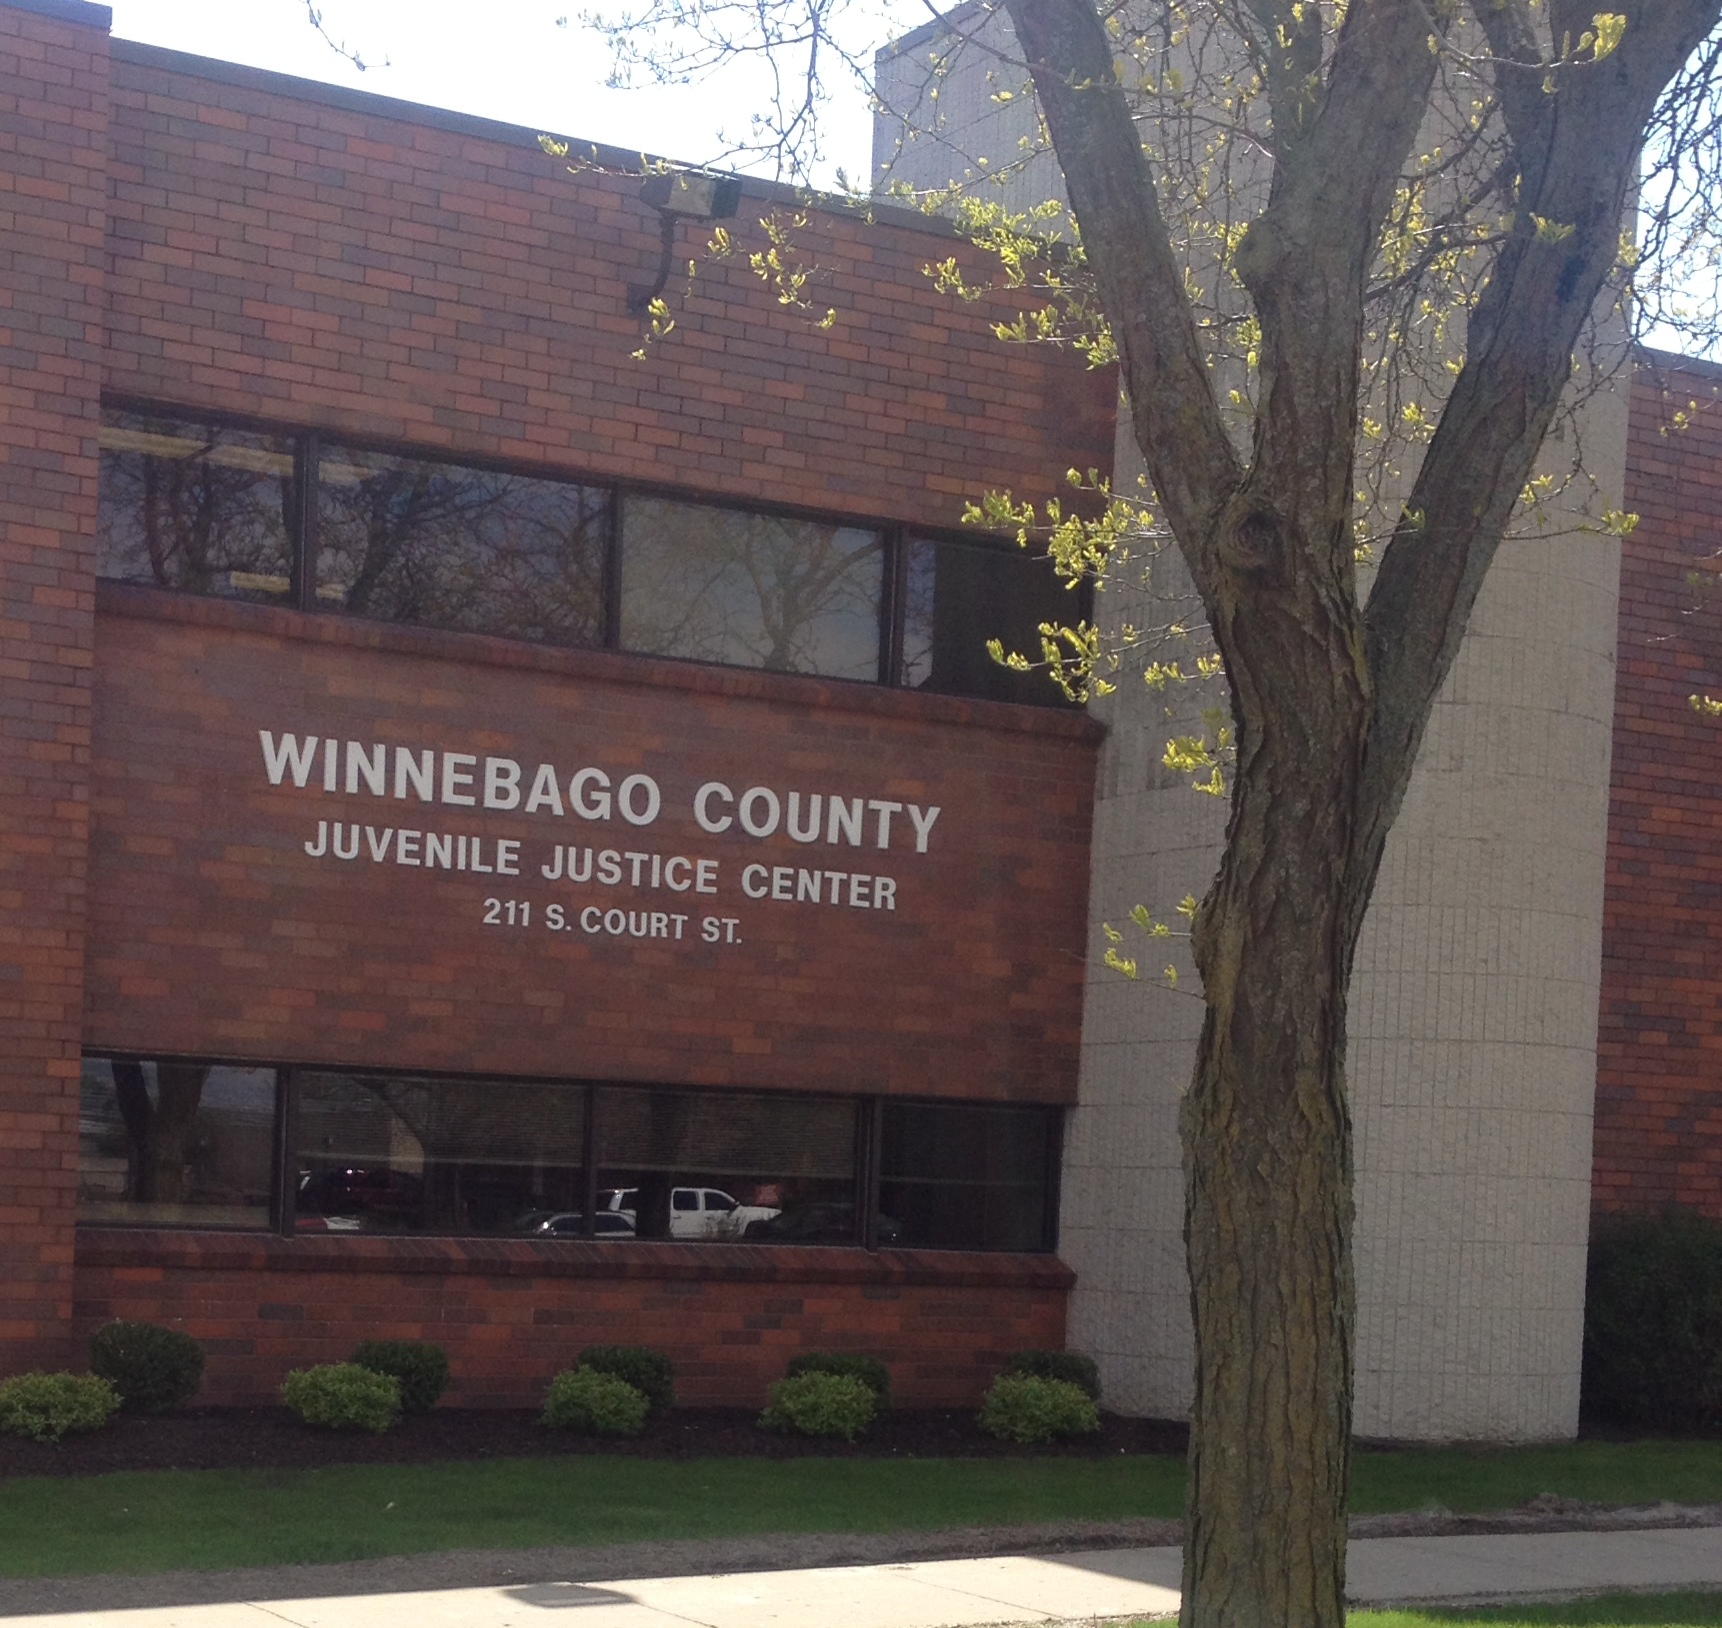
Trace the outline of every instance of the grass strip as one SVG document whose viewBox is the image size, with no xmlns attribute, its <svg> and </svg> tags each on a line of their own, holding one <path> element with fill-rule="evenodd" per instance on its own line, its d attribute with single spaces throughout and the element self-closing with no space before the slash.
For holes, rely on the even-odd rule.
<svg viewBox="0 0 1722 1628">
<path fill-rule="evenodd" d="M 928 1460 L 726 1459 L 671 1461 L 585 1456 L 408 1466 L 339 1466 L 307 1471 L 135 1472 L 84 1478 L 29 1478 L 0 1483 L 0 1575 L 22 1577 L 339 1561 L 451 1549 L 580 1545 L 657 1539 L 928 1530 L 1073 1518 L 1111 1520 L 1142 1514 L 1175 1514 L 1181 1509 L 1183 1465 L 1169 1458 Z"/>
<path fill-rule="evenodd" d="M 1684 1592 L 1655 1594 L 1611 1594 L 1556 1604 L 1524 1604 L 1456 1609 L 1426 1608 L 1348 1613 L 1348 1628 L 1459 1628 L 1464 1625 L 1492 1628 L 1718 1628 L 1722 1623 L 1722 1594 Z"/>
<path fill-rule="evenodd" d="M 1722 1502 L 1722 1441 L 1591 1442 L 1496 1449 L 1414 1449 L 1354 1454 L 1352 1509 L 1361 1514 L 1444 1509 L 1463 1514 L 1514 1509 L 1544 1493 L 1614 1506 Z"/>
<path fill-rule="evenodd" d="M 1722 1594 L 1703 1592 L 1617 1593 L 1561 1603 L 1452 1608 L 1427 1607 L 1396 1610 L 1347 1612 L 1347 1628 L 1485 1628 L 1722 1628 Z M 1123 1628 L 1165 1628 L 1166 1618 L 1141 1618 Z"/>
<path fill-rule="evenodd" d="M 24 1577 L 341 1561 L 460 1548 L 504 1548 L 774 1534 L 921 1531 L 1066 1519 L 1113 1520 L 1182 1513 L 1183 1461 L 1170 1457 L 929 1459 L 666 1460 L 580 1455 L 561 1458 L 408 1465 L 332 1466 L 317 1470 L 165 1471 L 0 1480 L 0 1576 Z M 1722 1443 L 1594 1443 L 1494 1451 L 1422 1450 L 1357 1455 L 1353 1506 L 1362 1513 L 1446 1509 L 1473 1512 L 1513 1508 L 1542 1493 L 1607 1503 L 1722 1502 Z"/>
</svg>

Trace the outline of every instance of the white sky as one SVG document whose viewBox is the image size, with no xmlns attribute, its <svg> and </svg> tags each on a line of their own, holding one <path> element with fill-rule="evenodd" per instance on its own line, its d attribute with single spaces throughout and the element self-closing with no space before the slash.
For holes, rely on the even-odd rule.
<svg viewBox="0 0 1722 1628">
<path fill-rule="evenodd" d="M 308 23 L 305 0 L 112 0 L 115 36 L 629 148 L 693 163 L 712 161 L 723 151 L 725 130 L 745 138 L 750 114 L 762 101 L 758 70 L 742 64 L 701 85 L 614 90 L 604 86 L 610 60 L 604 42 L 579 26 L 579 0 L 372 0 L 318 0 L 324 28 L 367 62 L 363 74 L 337 54 Z M 852 179 L 864 185 L 869 171 L 871 116 L 862 90 L 840 85 L 826 122 L 824 181 L 841 165 Z M 921 0 L 898 0 L 906 28 L 927 16 Z M 876 24 L 877 38 L 856 39 L 868 51 L 886 37 L 887 24 Z"/>
</svg>

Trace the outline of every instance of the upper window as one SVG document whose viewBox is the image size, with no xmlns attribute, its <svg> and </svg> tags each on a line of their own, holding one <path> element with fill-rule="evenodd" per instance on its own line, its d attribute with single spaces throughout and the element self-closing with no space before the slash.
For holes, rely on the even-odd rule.
<svg viewBox="0 0 1722 1628">
<path fill-rule="evenodd" d="M 295 450 L 291 439 L 181 421 L 112 414 L 101 430 L 98 572 L 102 576 L 194 593 L 289 603 L 293 587 Z"/>
<path fill-rule="evenodd" d="M 1058 703 L 1062 697 L 1043 672 L 1017 673 L 992 660 L 988 643 L 996 638 L 1006 650 L 1040 661 L 1042 624 L 1074 620 L 1081 612 L 1077 596 L 1067 592 L 1047 561 L 1019 549 L 914 537 L 907 544 L 903 645 L 903 684 L 941 693 L 1044 705 Z"/>
<path fill-rule="evenodd" d="M 1079 611 L 1044 561 L 1005 546 L 912 536 L 890 529 L 699 503 L 326 441 L 316 435 L 254 431 L 177 415 L 121 410 L 106 413 L 101 432 L 99 575 L 186 592 L 573 647 L 593 647 L 1042 705 L 1063 700 L 1043 674 L 1014 674 L 990 659 L 989 640 L 1037 657 L 1040 625 Z"/>
<path fill-rule="evenodd" d="M 881 534 L 866 529 L 651 498 L 629 497 L 623 506 L 621 644 L 631 650 L 734 665 L 869 681 L 879 679 L 883 549 Z"/>
<path fill-rule="evenodd" d="M 603 644 L 610 498 L 603 489 L 323 444 L 318 459 L 318 599 L 355 615 L 566 645 L 590 646 Z"/>
</svg>

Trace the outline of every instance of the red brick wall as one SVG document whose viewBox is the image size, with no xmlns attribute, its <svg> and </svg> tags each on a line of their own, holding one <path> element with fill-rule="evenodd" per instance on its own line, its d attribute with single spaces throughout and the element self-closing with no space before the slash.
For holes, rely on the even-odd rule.
<svg viewBox="0 0 1722 1628">
<path fill-rule="evenodd" d="M 92 1047 L 407 1068 L 1049 1101 L 1073 1099 L 1079 1038 L 1094 726 L 1078 716 L 771 675 L 569 652 L 118 588 L 104 591 L 99 631 L 86 1038 Z M 866 818 L 860 845 L 745 836 L 721 799 L 731 829 L 712 835 L 694 823 L 695 790 L 708 781 L 774 789 L 786 825 L 789 796 L 877 800 L 938 812 L 921 853 L 907 806 Z M 394 746 L 470 754 L 479 797 L 486 754 L 522 765 L 522 791 L 552 763 L 567 814 L 449 806 L 393 797 Z M 545 880 L 540 871 L 558 845 L 662 856 L 713 861 L 709 893 L 651 886 L 650 861 L 625 865 L 620 886 Z M 399 864 L 387 833 L 402 828 L 480 837 L 492 866 L 500 839 L 518 842 L 516 878 Z M 612 780 L 644 772 L 661 788 L 661 815 L 647 827 L 575 816 L 568 781 L 589 764 Z M 324 791 L 320 754 L 304 787 L 269 785 L 259 730 L 341 740 L 336 792 Z M 823 873 L 820 901 L 747 897 L 748 866 Z M 386 796 L 346 792 L 346 740 L 388 745 Z M 580 931 L 583 909 L 663 914 L 662 937 Z M 353 860 L 305 852 L 334 821 L 368 828 Z M 485 924 L 488 898 L 530 902 L 530 925 Z M 891 909 L 875 883 L 831 882 L 831 874 L 892 878 Z M 547 930 L 550 905 L 563 906 L 565 930 Z M 706 941 L 703 920 L 734 923 Z"/>
<path fill-rule="evenodd" d="M 77 1321 L 82 1334 L 115 1316 L 169 1322 L 205 1342 L 208 1363 L 203 1400 L 237 1404 L 271 1401 L 290 1367 L 347 1359 L 361 1338 L 436 1340 L 451 1353 L 453 1404 L 526 1406 L 540 1402 L 547 1380 L 589 1343 L 641 1342 L 668 1353 L 676 1365 L 679 1402 L 757 1406 L 796 1352 L 816 1349 L 866 1352 L 888 1362 L 897 1399 L 912 1405 L 973 1405 L 1014 1349 L 1063 1347 L 1070 1271 L 1052 1259 L 707 1245 L 538 1245 L 509 1241 L 302 1240 L 88 1231 L 79 1240 Z"/>
<path fill-rule="evenodd" d="M 770 201 L 750 194 L 732 226 L 737 252 L 702 266 L 691 298 L 671 283 L 676 330 L 640 361 L 641 323 L 625 311 L 627 285 L 650 281 L 659 259 L 658 217 L 639 200 L 639 177 L 574 175 L 539 151 L 532 133 L 380 102 L 237 69 L 188 70 L 187 59 L 124 44 L 116 47 L 108 390 L 605 475 L 920 523 L 955 525 L 965 499 L 992 485 L 1043 494 L 1058 487 L 1068 466 L 1110 468 L 1115 383 L 1055 350 L 999 344 L 989 325 L 1021 304 L 1003 296 L 971 305 L 935 293 L 922 267 L 955 252 L 984 281 L 985 261 L 924 223 L 892 224 L 815 211 L 793 231 L 794 257 L 814 269 L 810 299 L 838 313 L 831 329 L 783 307 L 747 265 Z M 684 226 L 678 262 L 699 250 L 699 227 Z"/>
<path fill-rule="evenodd" d="M 922 267 L 954 251 L 978 274 L 980 258 L 923 222 L 814 211 L 793 236 L 830 329 L 784 311 L 746 265 L 770 199 L 745 199 L 733 257 L 706 265 L 691 295 L 671 284 L 678 326 L 642 361 L 625 291 L 655 269 L 658 225 L 629 177 L 566 174 L 523 133 L 126 45 L 114 48 L 111 119 L 105 13 L 72 0 L 0 0 L 0 252 L 8 369 L 0 390 L 0 677 L 0 1369 L 71 1359 L 78 1042 L 207 1055 L 1057 1100 L 1073 1086 L 1093 739 L 1081 721 L 839 685 L 564 653 L 112 590 L 97 625 L 93 558 L 96 396 L 159 401 L 565 471 L 914 524 L 949 525 L 984 487 L 1049 496 L 1068 466 L 1109 466 L 1115 384 L 1054 351 L 999 346 L 989 328 L 1017 302 L 936 296 Z M 583 1341 L 605 1334 L 677 1345 L 693 1397 L 754 1400 L 793 1346 L 866 1342 L 892 1356 L 909 1397 L 969 1399 L 1002 1349 L 1060 1342 L 1067 1274 L 1051 1260 L 740 1259 L 662 1254 L 620 1277 L 481 1248 L 396 1241 L 338 1243 L 89 1233 L 78 1244 L 76 1332 L 114 1313 L 185 1321 L 214 1342 L 216 1395 L 267 1395 L 285 1368 L 380 1332 L 447 1334 L 468 1399 L 522 1398 Z M 264 785 L 258 728 L 656 774 L 667 810 L 640 849 L 718 857 L 740 943 L 689 951 L 570 935 L 536 946 L 484 926 L 473 876 L 423 878 L 362 894 L 346 867 L 304 855 L 323 794 Z M 807 865 L 803 848 L 689 834 L 688 794 L 704 778 L 941 806 L 929 853 L 870 854 L 866 872 L 899 882 L 895 912 L 738 899 L 742 863 Z M 513 815 L 422 823 L 541 846 Z M 92 854 L 93 936 L 83 943 L 86 850 Z M 824 866 L 860 871 L 856 850 L 824 849 Z M 525 864 L 517 897 L 548 902 Z"/>
<path fill-rule="evenodd" d="M 93 610 L 92 564 L 95 509 L 107 85 L 106 12 L 94 6 L 50 5 L 28 10 L 0 7 L 0 1373 L 64 1357 L 71 1309 Z"/>
<path fill-rule="evenodd" d="M 1693 692 L 1722 697 L 1722 592 L 1694 588 L 1690 576 L 1722 568 L 1722 369 L 1666 362 L 1641 369 L 1633 394 L 1625 503 L 1643 519 L 1624 544 L 1596 1104 L 1594 1195 L 1600 1209 L 1684 1204 L 1722 1217 L 1722 719 L 1702 717 L 1688 703 Z M 1694 398 L 1699 406 L 1684 431 L 1670 423 Z"/>
</svg>

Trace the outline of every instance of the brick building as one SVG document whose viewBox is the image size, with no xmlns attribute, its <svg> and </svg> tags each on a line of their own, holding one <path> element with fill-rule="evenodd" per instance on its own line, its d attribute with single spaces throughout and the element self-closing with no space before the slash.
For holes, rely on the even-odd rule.
<svg viewBox="0 0 1722 1628">
<path fill-rule="evenodd" d="M 73 1361 L 88 1330 L 116 1314 L 180 1323 L 207 1342 L 212 1398 L 269 1396 L 289 1364 L 343 1356 L 366 1335 L 434 1337 L 450 1348 L 460 1398 L 526 1401 L 586 1342 L 645 1341 L 674 1353 L 687 1399 L 755 1399 L 799 1347 L 884 1350 L 908 1398 L 966 1399 L 1010 1348 L 1061 1344 L 1070 1273 L 1053 1254 L 1060 1114 L 1075 1092 L 1095 724 L 1023 698 L 963 633 L 984 617 L 1033 626 L 1053 586 L 1020 552 L 960 532 L 962 500 L 990 484 L 1041 497 L 1111 454 L 1113 383 L 1054 355 L 994 343 L 999 307 L 941 300 L 922 267 L 962 247 L 922 219 L 814 211 L 796 239 L 838 321 L 798 320 L 748 268 L 761 214 L 788 200 L 747 184 L 731 259 L 706 266 L 674 332 L 643 357 L 629 289 L 652 281 L 662 237 L 637 175 L 565 170 L 527 132 L 110 41 L 105 9 L 68 0 L 0 4 L 6 378 L 0 405 L 4 674 L 0 743 L 0 1370 Z"/>
<path fill-rule="evenodd" d="M 1722 558 L 1722 367 L 1654 353 L 1643 358 L 1634 382 L 1624 505 L 1642 519 L 1624 547 L 1612 770 L 1595 1131 L 1595 1202 L 1600 1209 L 1645 1209 L 1677 1204 L 1722 1217 L 1722 787 L 1717 774 L 1722 721 L 1693 710 L 1691 696 L 1722 696 L 1722 609 L 1714 579 Z"/>
<path fill-rule="evenodd" d="M 1186 1383 L 1174 1114 L 1195 1003 L 1085 975 L 1101 914 L 1202 886 L 1214 812 L 1158 770 L 1160 714 L 1066 711 L 988 662 L 977 634 L 1030 635 L 1057 591 L 1032 560 L 958 526 L 964 500 L 991 486 L 1050 497 L 1069 468 L 1114 465 L 1113 379 L 990 334 L 1009 304 L 940 298 L 922 268 L 966 247 L 920 216 L 813 208 L 794 236 L 833 327 L 785 310 L 747 265 L 762 213 L 802 202 L 744 182 L 732 256 L 705 263 L 668 336 L 641 355 L 637 293 L 659 270 L 665 220 L 619 154 L 572 175 L 525 131 L 110 40 L 105 9 L 76 0 L 0 0 L 0 331 L 0 1371 L 76 1362 L 88 1331 L 114 1315 L 178 1323 L 205 1341 L 212 1399 L 266 1399 L 290 1365 L 344 1357 L 361 1337 L 432 1337 L 451 1350 L 457 1401 L 528 1402 L 584 1343 L 639 1340 L 672 1352 L 686 1400 L 756 1402 L 796 1349 L 846 1347 L 886 1355 L 906 1401 L 968 1402 L 1009 1349 L 1075 1340 L 1097 1351 L 1121 1406 L 1174 1412 Z M 1659 363 L 1635 393 L 1625 503 L 1646 517 L 1625 548 L 1605 901 L 1603 811 L 1615 621 L 1613 538 L 1513 546 L 1497 569 L 1388 858 L 1352 1001 L 1360 1144 L 1360 1420 L 1381 1435 L 1552 1435 L 1571 1428 L 1586 1202 L 1722 1204 L 1715 1036 L 1713 730 L 1685 697 L 1722 686 L 1722 647 L 1685 578 L 1716 549 L 1722 444 L 1715 369 Z M 1697 427 L 1665 437 L 1666 407 L 1693 397 Z M 677 257 L 705 229 L 671 218 Z"/>
</svg>

